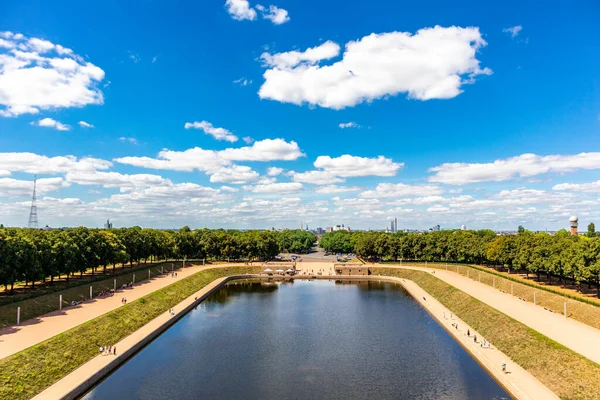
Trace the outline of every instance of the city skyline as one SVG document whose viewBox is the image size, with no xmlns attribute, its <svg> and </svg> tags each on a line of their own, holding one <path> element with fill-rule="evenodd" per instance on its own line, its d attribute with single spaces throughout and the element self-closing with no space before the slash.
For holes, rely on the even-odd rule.
<svg viewBox="0 0 600 400">
<path fill-rule="evenodd" d="M 233 0 L 175 6 L 156 1 L 141 9 L 120 3 L 70 2 L 59 5 L 33 0 L 7 3 L 0 18 L 0 223 L 6 226 L 27 226 L 32 205 L 33 181 L 37 174 L 36 207 L 39 226 L 101 226 L 108 220 L 119 226 L 262 229 L 300 226 L 297 222 L 323 228 L 343 223 L 355 229 L 385 229 L 397 217 L 397 229 L 453 228 L 515 230 L 520 225 L 535 231 L 567 229 L 570 215 L 578 215 L 580 232 L 600 217 L 600 97 L 597 84 L 600 47 L 594 37 L 595 4 L 577 4 L 566 10 L 553 1 L 542 8 L 509 1 L 502 9 L 474 12 L 472 5 L 412 5 L 408 16 L 405 5 L 376 1 L 367 7 L 344 7 L 344 3 L 282 0 L 266 7 L 244 0 Z"/>
</svg>

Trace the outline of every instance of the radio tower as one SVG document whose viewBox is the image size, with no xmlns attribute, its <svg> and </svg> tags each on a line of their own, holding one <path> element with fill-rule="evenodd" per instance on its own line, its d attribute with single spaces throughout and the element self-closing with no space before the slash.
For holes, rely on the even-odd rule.
<svg viewBox="0 0 600 400">
<path fill-rule="evenodd" d="M 34 186 L 32 200 L 30 213 L 28 225 L 29 228 L 38 228 L 37 206 L 36 193 L 36 187 L 37 175 L 34 175 Z"/>
</svg>

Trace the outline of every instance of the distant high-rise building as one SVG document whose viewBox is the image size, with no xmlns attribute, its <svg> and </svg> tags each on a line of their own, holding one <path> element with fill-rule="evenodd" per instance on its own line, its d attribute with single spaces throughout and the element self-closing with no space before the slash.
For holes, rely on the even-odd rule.
<svg viewBox="0 0 600 400">
<path fill-rule="evenodd" d="M 105 224 L 104 223 L 104 228 L 107 229 L 112 229 L 113 225 L 108 218 Z"/>
<path fill-rule="evenodd" d="M 463 224 L 461 227 L 461 230 L 466 231 L 467 229 L 466 225 Z"/>
<path fill-rule="evenodd" d="M 394 227 L 393 231 L 395 234 L 398 230 L 398 222 L 397 218 L 394 218 Z"/>
<path fill-rule="evenodd" d="M 394 220 L 391 220 L 390 223 L 390 232 L 392 232 L 393 234 L 394 230 Z M 387 231 L 387 228 L 386 229 Z"/>
</svg>

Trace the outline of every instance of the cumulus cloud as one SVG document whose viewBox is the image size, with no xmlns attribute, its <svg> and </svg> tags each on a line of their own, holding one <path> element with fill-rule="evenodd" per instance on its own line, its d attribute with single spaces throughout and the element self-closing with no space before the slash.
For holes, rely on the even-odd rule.
<svg viewBox="0 0 600 400">
<path fill-rule="evenodd" d="M 487 44 L 477 27 L 437 27 L 421 29 L 414 34 L 406 32 L 394 32 L 370 35 L 346 44 L 342 59 L 330 65 L 318 65 L 324 60 L 338 57 L 340 50 L 340 45 L 329 41 L 303 52 L 295 51 L 274 54 L 264 53 L 261 57 L 264 65 L 268 67 L 263 76 L 265 80 L 259 91 L 259 97 L 287 103 L 316 105 L 327 108 L 340 109 L 405 92 L 409 98 L 421 100 L 454 98 L 461 93 L 463 84 L 472 83 L 478 75 L 488 75 L 492 73 L 490 68 L 480 68 L 480 62 L 476 57 L 478 49 Z"/>
<path fill-rule="evenodd" d="M 73 172 L 77 171 L 84 172 L 92 172 L 98 170 L 104 170 L 111 167 L 112 163 L 105 160 L 89 157 L 83 157 L 79 159 L 72 155 L 52 157 L 45 156 L 27 152 L 8 152 L 4 153 L 0 153 L 0 171 L 33 173 L 42 174 L 52 174 Z"/>
<path fill-rule="evenodd" d="M 220 189 L 221 190 L 225 192 L 227 192 L 234 193 L 239 191 L 239 189 L 233 187 L 227 186 L 223 185 L 225 186 L 221 186 Z"/>
<path fill-rule="evenodd" d="M 341 123 L 337 126 L 342 129 L 349 128 L 360 128 L 361 126 L 354 122 L 349 122 L 345 123 Z"/>
<path fill-rule="evenodd" d="M 510 34 L 511 38 L 513 38 L 517 37 L 522 29 L 522 25 L 518 25 L 516 26 L 505 28 L 502 30 L 505 34 L 506 33 Z"/>
<path fill-rule="evenodd" d="M 267 170 L 267 175 L 272 176 L 276 176 L 280 175 L 283 171 L 283 169 L 282 168 L 274 167 L 269 167 Z"/>
<path fill-rule="evenodd" d="M 395 176 L 398 170 L 404 166 L 404 163 L 394 163 L 391 159 L 381 156 L 374 158 L 361 157 L 348 155 L 347 154 L 336 158 L 328 156 L 319 156 L 314 163 L 314 166 L 323 170 L 333 175 L 346 178 L 349 177 L 374 176 Z"/>
<path fill-rule="evenodd" d="M 78 123 L 81 127 L 86 128 L 94 128 L 94 125 L 88 123 L 84 121 L 79 121 Z"/>
<path fill-rule="evenodd" d="M 0 37 L 2 41 L 0 45 L 0 116 L 12 117 L 24 114 L 37 114 L 42 110 L 62 108 L 81 107 L 90 104 L 103 104 L 103 93 L 97 88 L 105 75 L 104 71 L 90 62 L 86 62 L 81 56 L 75 54 L 72 50 L 39 38 L 27 38 L 23 35 L 10 32 L 0 32 Z"/>
<path fill-rule="evenodd" d="M 256 193 L 265 193 L 286 194 L 295 193 L 299 192 L 303 190 L 303 186 L 301 183 L 293 182 L 281 182 L 277 183 L 271 183 L 259 184 L 251 186 L 243 186 L 244 190 L 250 191 Z"/>
<path fill-rule="evenodd" d="M 66 174 L 66 181 L 82 185 L 98 185 L 107 188 L 119 188 L 123 191 L 127 191 L 131 189 L 156 186 L 170 185 L 171 181 L 158 175 L 148 174 L 123 174 L 116 172 L 105 172 L 96 171 L 92 172 L 70 172 Z"/>
<path fill-rule="evenodd" d="M 600 152 L 591 152 L 572 155 L 554 155 L 542 156 L 534 154 L 525 154 L 505 159 L 500 159 L 490 163 L 447 163 L 428 169 L 435 174 L 427 179 L 431 182 L 437 182 L 454 185 L 459 185 L 490 181 L 505 181 L 519 177 L 523 178 L 552 172 L 557 173 L 565 173 L 583 169 L 588 170 L 600 168 Z"/>
<path fill-rule="evenodd" d="M 289 21 L 290 19 L 289 15 L 287 10 L 278 7 L 271 4 L 268 8 L 261 5 L 256 5 L 257 10 L 261 11 L 263 18 L 270 20 L 273 24 L 278 25 L 282 24 Z"/>
<path fill-rule="evenodd" d="M 399 183 L 395 184 L 391 183 L 379 183 L 375 190 L 368 190 L 359 194 L 359 197 L 368 198 L 388 198 L 414 196 L 416 197 L 440 195 L 445 191 L 437 185 L 427 184 L 409 184 Z"/>
<path fill-rule="evenodd" d="M 290 175 L 295 182 L 300 182 L 313 184 L 318 185 L 328 185 L 336 183 L 344 182 L 345 180 L 336 176 L 330 172 L 324 171 L 317 171 L 313 170 L 315 171 L 310 171 L 299 173 L 292 171 L 291 170 Z"/>
<path fill-rule="evenodd" d="M 0 178 L 0 197 L 18 197 L 31 196 L 33 192 L 33 180 L 20 180 L 9 178 Z M 62 177 L 55 177 L 53 178 L 41 178 L 36 180 L 36 193 L 40 195 L 50 192 L 58 191 L 62 188 L 70 186 Z"/>
<path fill-rule="evenodd" d="M 51 118 L 45 118 L 40 120 L 32 122 L 31 121 L 31 125 L 42 127 L 46 127 L 55 129 L 61 131 L 67 131 L 71 129 L 72 128 L 68 125 L 64 124 Z"/>
<path fill-rule="evenodd" d="M 551 188 L 556 191 L 564 191 L 583 192 L 596 193 L 600 192 L 600 180 L 594 182 L 577 184 L 571 183 L 564 183 L 555 185 Z"/>
<path fill-rule="evenodd" d="M 236 161 L 266 161 L 283 160 L 292 161 L 304 156 L 295 140 L 288 142 L 282 139 L 265 139 L 263 140 L 254 142 L 251 146 L 236 148 L 229 148 L 218 152 L 219 156 L 225 160 Z"/>
<path fill-rule="evenodd" d="M 233 165 L 230 167 L 222 167 L 215 171 L 211 171 L 210 182 L 217 183 L 243 184 L 248 182 L 253 181 L 259 178 L 259 174 L 247 166 L 243 166 Z"/>
<path fill-rule="evenodd" d="M 331 185 L 327 185 L 325 186 L 321 186 L 316 189 L 315 190 L 316 193 L 323 194 L 332 194 L 352 192 L 361 190 L 361 188 L 357 186 L 345 186 Z"/>
<path fill-rule="evenodd" d="M 249 6 L 249 1 L 245 0 L 227 0 L 225 5 L 229 14 L 236 20 L 255 20 L 257 15 L 256 11 Z"/>
<path fill-rule="evenodd" d="M 217 140 L 222 140 L 230 142 L 236 142 L 238 139 L 238 137 L 226 129 L 214 127 L 209 121 L 203 121 L 199 122 L 197 121 L 192 123 L 188 122 L 184 124 L 185 129 L 201 129 L 204 133 L 209 135 L 213 137 Z"/>
</svg>

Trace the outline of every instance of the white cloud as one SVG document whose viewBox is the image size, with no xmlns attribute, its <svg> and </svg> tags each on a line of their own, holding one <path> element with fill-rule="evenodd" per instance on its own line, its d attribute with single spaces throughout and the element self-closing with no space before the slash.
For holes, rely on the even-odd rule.
<svg viewBox="0 0 600 400">
<path fill-rule="evenodd" d="M 500 159 L 490 163 L 446 163 L 428 170 L 435 173 L 428 181 L 456 185 L 460 185 L 479 182 L 492 181 L 504 181 L 513 179 L 517 177 L 529 177 L 546 173 L 566 173 L 581 169 L 600 169 L 600 152 L 593 153 L 582 153 L 574 155 L 555 155 L 541 156 L 534 154 L 525 154 L 505 159 Z"/>
<path fill-rule="evenodd" d="M 316 189 L 315 190 L 316 193 L 323 194 L 328 194 L 341 193 L 352 192 L 361 190 L 361 188 L 357 186 L 345 186 L 331 185 L 327 185 L 325 186 L 321 186 Z"/>
<path fill-rule="evenodd" d="M 229 148 L 218 152 L 219 156 L 225 160 L 236 161 L 266 161 L 283 160 L 292 161 L 304 156 L 298 145 L 295 141 L 287 142 L 282 139 L 265 139 L 263 140 L 254 142 L 251 146 L 236 148 Z"/>
<path fill-rule="evenodd" d="M 247 144 L 251 144 L 255 141 L 252 137 L 246 136 L 241 139 Z"/>
<path fill-rule="evenodd" d="M 267 170 L 267 175 L 272 176 L 276 176 L 280 175 L 283 171 L 283 169 L 282 168 L 274 167 L 269 167 Z"/>
<path fill-rule="evenodd" d="M 504 28 L 502 31 L 511 35 L 512 39 L 513 38 L 517 37 L 522 29 L 522 27 L 521 25 L 517 25 L 517 26 L 510 27 L 508 28 Z"/>
<path fill-rule="evenodd" d="M 151 187 L 155 186 L 172 185 L 171 181 L 158 175 L 148 174 L 135 174 L 129 175 L 116 172 L 105 172 L 96 171 L 92 172 L 70 172 L 66 174 L 66 181 L 82 185 L 100 185 L 106 188 L 120 188 L 123 192 L 135 188 Z"/>
<path fill-rule="evenodd" d="M 581 192 L 596 193 L 600 192 L 600 180 L 594 182 L 577 184 L 569 183 L 564 183 L 555 185 L 551 188 L 556 191 L 566 191 Z"/>
<path fill-rule="evenodd" d="M 31 121 L 31 125 L 42 127 L 47 127 L 55 129 L 61 131 L 67 131 L 71 129 L 72 128 L 68 125 L 64 124 L 51 118 L 45 118 L 40 120 L 32 122 Z"/>
<path fill-rule="evenodd" d="M 340 48 L 338 44 L 331 41 L 326 42 L 313 48 L 309 48 L 303 52 L 297 51 L 291 51 L 282 53 L 270 54 L 266 52 L 261 54 L 261 60 L 265 66 L 277 69 L 286 69 L 295 67 L 299 65 L 310 66 L 315 65 L 320 61 L 333 58 L 339 54 Z"/>
<path fill-rule="evenodd" d="M 112 166 L 111 162 L 105 160 L 88 157 L 78 158 L 71 155 L 65 156 L 49 157 L 26 152 L 13 152 L 11 153 L 0 153 L 0 171 L 35 173 L 40 174 L 52 174 L 73 172 L 77 171 L 84 172 L 92 172 L 98 170 L 105 170 Z"/>
<path fill-rule="evenodd" d="M 33 180 L 20 180 L 9 178 L 0 178 L 0 197 L 16 197 L 31 196 L 33 192 Z M 50 192 L 56 191 L 69 186 L 69 183 L 59 176 L 54 178 L 43 178 L 37 179 L 36 186 L 36 193 L 40 195 Z"/>
<path fill-rule="evenodd" d="M 226 129 L 214 127 L 210 122 L 206 121 L 202 121 L 200 122 L 196 121 L 192 123 L 188 122 L 184 124 L 185 129 L 200 129 L 204 131 L 204 133 L 213 136 L 217 140 L 222 140 L 230 142 L 236 142 L 239 138 Z"/>
<path fill-rule="evenodd" d="M 0 116 L 11 117 L 23 114 L 37 114 L 41 110 L 62 108 L 81 107 L 90 104 L 103 104 L 103 94 L 98 88 L 99 83 L 104 79 L 104 71 L 90 62 L 86 62 L 81 56 L 74 54 L 72 50 L 45 40 L 35 38 L 27 39 L 22 35 L 9 32 L 2 32 L 3 41 L 0 47 L 0 107 Z"/>
<path fill-rule="evenodd" d="M 336 158 L 332 158 L 328 156 L 319 156 L 314 163 L 315 168 L 320 168 L 333 175 L 346 178 L 349 177 L 374 176 L 395 176 L 398 170 L 403 167 L 404 163 L 394 163 L 391 159 L 381 156 L 374 158 L 361 157 L 348 155 L 347 154 Z"/>
<path fill-rule="evenodd" d="M 251 8 L 247 0 L 227 0 L 225 4 L 229 13 L 233 19 L 238 20 L 255 20 L 257 14 L 255 10 Z"/>
<path fill-rule="evenodd" d="M 242 78 L 240 78 L 233 81 L 233 83 L 235 83 L 239 84 L 239 85 L 244 87 L 252 84 L 252 80 L 248 79 L 244 77 Z"/>
<path fill-rule="evenodd" d="M 337 126 L 342 129 L 349 128 L 360 128 L 361 126 L 354 122 L 349 122 L 345 123 L 341 123 Z"/>
<path fill-rule="evenodd" d="M 300 182 L 313 184 L 318 185 L 328 185 L 336 183 L 344 182 L 345 180 L 341 178 L 337 177 L 333 174 L 325 171 L 319 171 L 315 170 L 313 171 L 309 171 L 298 173 L 291 170 L 290 175 L 295 182 Z"/>
<path fill-rule="evenodd" d="M 81 127 L 86 128 L 94 128 L 94 125 L 88 123 L 84 121 L 79 121 L 78 123 Z"/>
<path fill-rule="evenodd" d="M 271 4 L 268 9 L 261 5 L 256 5 L 257 10 L 261 11 L 263 18 L 269 20 L 274 23 L 272 24 L 279 25 L 289 21 L 290 19 L 289 15 L 287 10 L 279 8 Z"/>
<path fill-rule="evenodd" d="M 434 206 L 427 208 L 427 212 L 444 212 L 449 211 L 449 208 L 444 206 L 438 205 L 434 205 Z"/>
<path fill-rule="evenodd" d="M 119 137 L 118 140 L 122 142 L 126 142 L 137 145 L 138 144 L 138 140 L 136 138 L 130 137 Z"/>
<path fill-rule="evenodd" d="M 210 182 L 217 183 L 243 184 L 248 182 L 253 181 L 259 178 L 259 174 L 247 166 L 243 166 L 233 165 L 230 167 L 222 167 L 215 171 L 210 171 Z"/>
<path fill-rule="evenodd" d="M 443 193 L 443 189 L 436 185 L 426 184 L 409 184 L 399 183 L 395 184 L 391 183 L 379 183 L 375 190 L 371 190 L 365 191 L 359 194 L 359 197 L 368 198 L 387 198 L 413 196 L 418 197 L 439 195 Z"/>
<path fill-rule="evenodd" d="M 320 61 L 338 56 L 340 47 L 336 43 L 328 42 L 304 52 L 294 51 L 275 54 L 264 53 L 261 58 L 266 66 L 271 67 L 263 74 L 265 81 L 258 92 L 261 98 L 300 105 L 305 103 L 333 109 L 341 109 L 388 96 L 406 92 L 409 98 L 421 100 L 454 98 L 461 93 L 463 84 L 473 83 L 476 76 L 492 74 L 490 68 L 480 68 L 480 62 L 476 57 L 478 49 L 486 45 L 478 27 L 437 27 L 420 29 L 415 35 L 405 32 L 395 32 L 370 35 L 346 44 L 342 60 L 329 65 L 318 65 Z"/>
<path fill-rule="evenodd" d="M 206 150 L 196 147 L 182 151 L 175 151 L 164 149 L 158 153 L 158 158 L 132 156 L 117 158 L 114 161 L 118 163 L 132 165 L 138 167 L 153 169 L 158 169 L 182 171 L 186 171 L 190 172 L 194 170 L 203 171 L 214 171 L 226 165 L 230 164 L 228 161 L 221 159 L 216 151 L 210 150 Z"/>
<path fill-rule="evenodd" d="M 239 191 L 239 189 L 228 186 L 222 186 L 221 185 L 220 190 L 227 192 L 234 193 Z"/>
<path fill-rule="evenodd" d="M 250 191 L 256 193 L 265 193 L 286 194 L 295 193 L 299 192 L 303 190 L 303 186 L 301 183 L 293 182 L 282 182 L 278 183 L 273 183 L 259 184 L 252 186 L 243 186 L 244 190 Z"/>
</svg>

